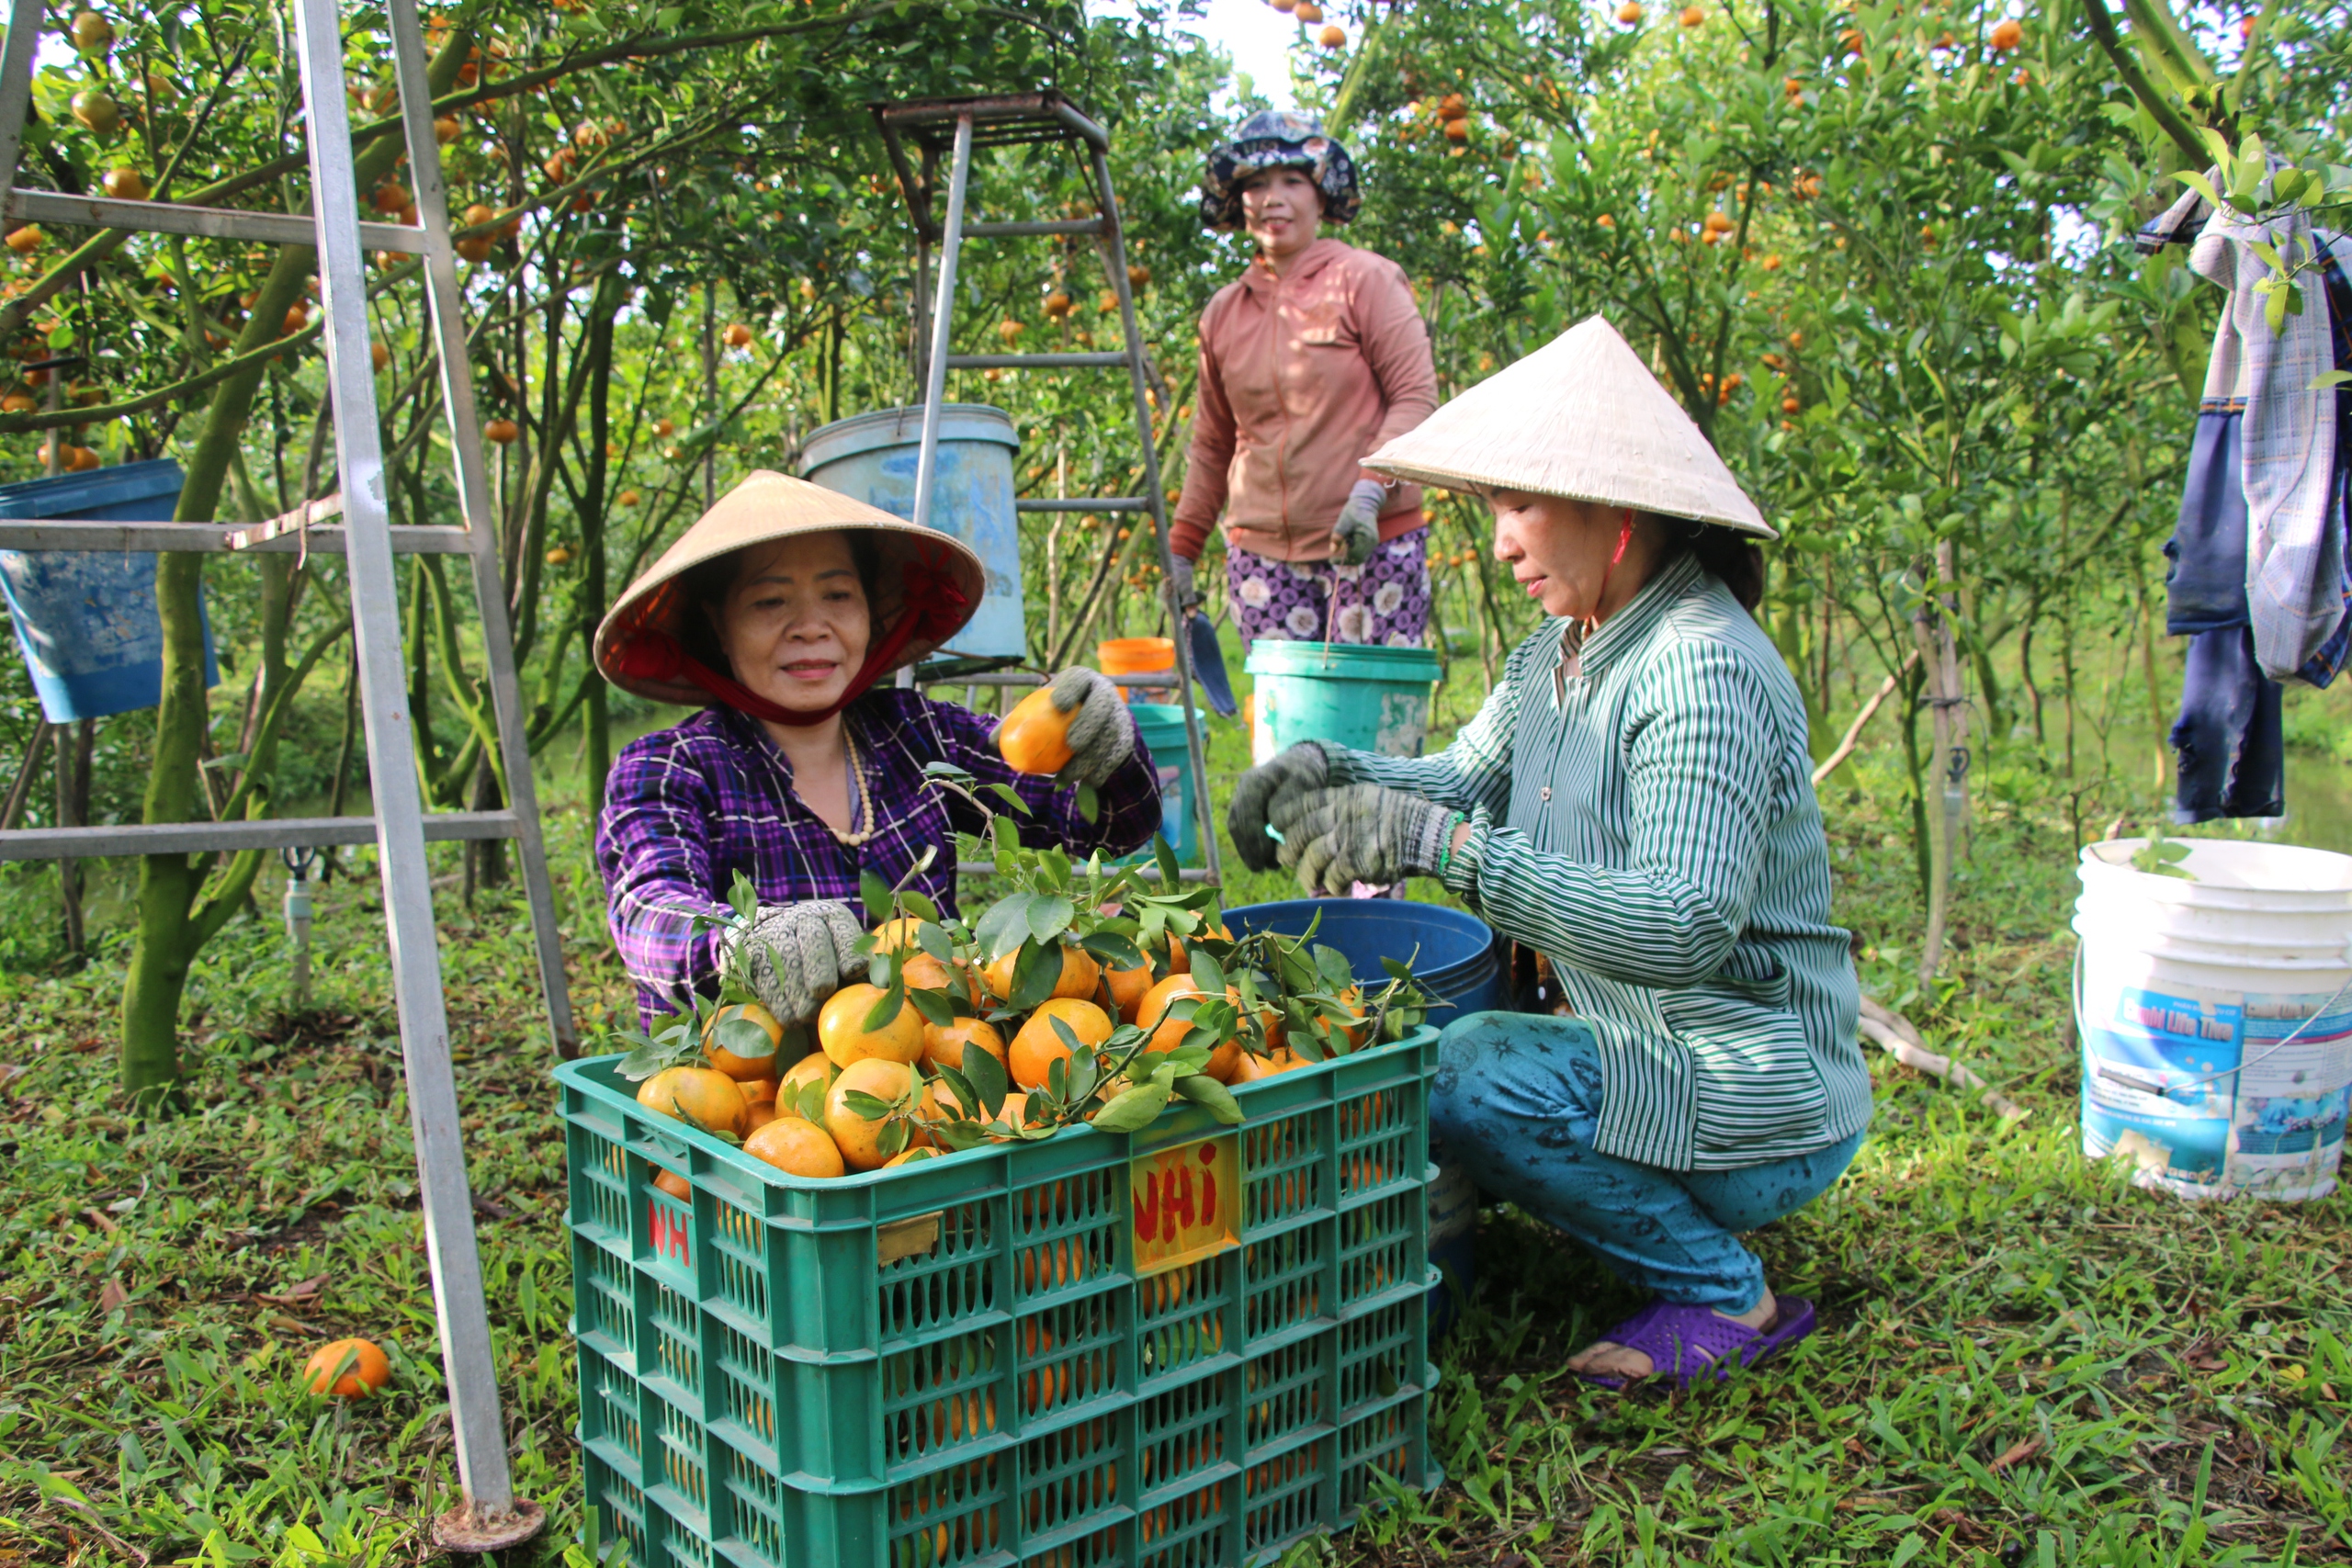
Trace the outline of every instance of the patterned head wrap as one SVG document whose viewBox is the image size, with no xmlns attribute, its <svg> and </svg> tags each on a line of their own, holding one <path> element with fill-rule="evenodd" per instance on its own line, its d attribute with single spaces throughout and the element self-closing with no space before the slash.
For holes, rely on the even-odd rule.
<svg viewBox="0 0 2352 1568">
<path fill-rule="evenodd" d="M 1232 140 L 1211 152 L 1199 201 L 1204 228 L 1238 229 L 1244 221 L 1240 188 L 1246 177 L 1272 168 L 1296 168 L 1307 173 L 1320 192 L 1324 218 L 1336 224 L 1347 224 L 1361 209 L 1361 193 L 1354 164 L 1341 143 L 1326 134 L 1318 119 L 1291 111 L 1270 110 L 1252 115 L 1238 127 Z"/>
</svg>

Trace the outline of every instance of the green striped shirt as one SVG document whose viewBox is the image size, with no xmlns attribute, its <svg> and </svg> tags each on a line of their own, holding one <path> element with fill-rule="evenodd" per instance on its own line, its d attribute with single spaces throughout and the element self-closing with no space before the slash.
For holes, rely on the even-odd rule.
<svg viewBox="0 0 2352 1568">
<path fill-rule="evenodd" d="M 1799 694 L 1775 647 L 1720 581 L 1686 554 L 1668 566 L 1569 656 L 1562 620 L 1548 620 L 1514 650 L 1487 701 L 1450 747 L 1434 756 L 1404 760 L 1327 746 L 1335 779 L 1401 787 L 1470 814 L 1472 832 L 1442 879 L 1499 931 L 1549 955 L 1572 1009 L 1597 1034 L 1606 1084 L 1597 1146 L 1611 1155 L 1668 1169 L 1727 1169 L 1808 1153 L 1846 1139 L 1870 1121 L 1871 1082 L 1856 1038 L 1859 993 L 1847 931 L 1830 921 L 1831 879 Z"/>
</svg>

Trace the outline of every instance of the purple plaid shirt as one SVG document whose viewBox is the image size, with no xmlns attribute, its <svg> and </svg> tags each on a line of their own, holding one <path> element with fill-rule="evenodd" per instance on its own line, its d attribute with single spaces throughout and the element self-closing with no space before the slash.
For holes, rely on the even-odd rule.
<svg viewBox="0 0 2352 1568">
<path fill-rule="evenodd" d="M 690 929 L 695 914 L 729 914 L 724 897 L 739 869 L 753 883 L 763 904 L 833 899 L 859 908 L 859 874 L 868 868 L 894 886 L 927 846 L 940 850 L 931 868 L 911 884 L 949 912 L 956 908 L 955 833 L 979 831 L 982 818 L 969 804 L 922 779 L 926 762 L 949 761 L 983 783 L 1009 783 L 1032 814 L 1015 818 L 1024 844 L 1125 854 L 1147 843 L 1161 820 L 1158 773 L 1139 734 L 1134 755 L 1098 788 L 1098 820 L 1088 824 L 1078 809 L 1075 789 L 1054 790 L 1048 778 L 1012 771 L 989 742 L 994 719 L 896 687 L 878 687 L 863 695 L 843 712 L 872 809 L 873 836 L 859 847 L 844 846 L 794 793 L 789 764 L 755 719 L 717 705 L 673 728 L 644 736 L 621 750 L 607 781 L 595 852 L 607 891 L 609 930 L 639 993 L 644 1022 L 669 1012 L 681 991 L 703 987 L 717 974 L 718 931 Z"/>
</svg>

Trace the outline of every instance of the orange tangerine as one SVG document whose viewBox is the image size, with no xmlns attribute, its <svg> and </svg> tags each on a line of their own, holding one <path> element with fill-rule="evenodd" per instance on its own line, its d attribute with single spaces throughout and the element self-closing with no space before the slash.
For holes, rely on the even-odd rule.
<svg viewBox="0 0 2352 1568">
<path fill-rule="evenodd" d="M 1104 976 L 1114 1009 L 1125 1021 L 1136 1022 L 1137 1008 L 1154 983 L 1151 966 L 1148 964 L 1135 968 L 1105 970 Z"/>
<path fill-rule="evenodd" d="M 741 1081 L 772 1077 L 777 1066 L 772 1051 L 782 1043 L 783 1025 L 761 1004 L 755 1002 L 729 1005 L 715 1013 L 704 1032 L 705 1055 L 710 1066 Z M 716 1032 L 719 1024 L 739 1020 L 755 1024 L 764 1031 L 772 1052 L 768 1055 L 755 1057 L 740 1056 L 717 1043 Z"/>
<path fill-rule="evenodd" d="M 1080 998 L 1055 998 L 1043 1002 L 1016 1033 L 1008 1052 L 1008 1066 L 1014 1082 L 1025 1089 L 1039 1089 L 1046 1084 L 1052 1062 L 1068 1060 L 1072 1053 L 1053 1025 L 1056 1018 L 1066 1023 L 1081 1045 L 1092 1048 L 1109 1038 L 1114 1027 L 1107 1014 L 1094 1003 Z"/>
<path fill-rule="evenodd" d="M 1007 1059 L 1007 1045 L 997 1026 L 978 1018 L 963 1018 L 948 1025 L 926 1024 L 923 1031 L 923 1063 L 927 1067 L 952 1066 L 961 1070 L 967 1051 L 974 1045 L 1003 1064 Z"/>
<path fill-rule="evenodd" d="M 1041 687 L 1021 701 L 1003 720 L 997 734 L 998 749 L 1005 762 L 1017 772 L 1032 774 L 1053 774 L 1068 764 L 1073 754 L 1067 735 L 1077 710 L 1066 713 L 1055 706 L 1050 687 Z"/>
<path fill-rule="evenodd" d="M 643 1081 L 636 1097 L 641 1105 L 664 1115 L 692 1120 L 708 1132 L 740 1134 L 747 1107 L 732 1078 L 715 1068 L 681 1066 L 664 1068 Z"/>
<path fill-rule="evenodd" d="M 1194 983 L 1189 972 L 1180 971 L 1155 984 L 1139 1001 L 1135 1021 L 1137 1026 L 1153 1032 L 1148 1049 L 1160 1052 L 1174 1051 L 1193 1026 L 1190 1020 L 1170 1019 L 1167 1016 L 1174 1002 L 1184 998 L 1199 998 L 1207 996 Z"/>
<path fill-rule="evenodd" d="M 311 1393 L 350 1400 L 381 1389 L 391 1380 L 389 1360 L 379 1347 L 366 1338 L 353 1337 L 333 1341 L 315 1349 L 306 1362 L 302 1376 Z"/>
<path fill-rule="evenodd" d="M 753 1132 L 743 1143 L 743 1152 L 795 1176 L 818 1179 L 837 1178 L 845 1174 L 844 1156 L 826 1130 L 794 1114 L 776 1118 Z"/>
<path fill-rule="evenodd" d="M 692 1187 L 683 1176 L 666 1169 L 662 1169 L 657 1172 L 652 1183 L 656 1190 L 683 1201 L 690 1201 L 692 1196 Z"/>
<path fill-rule="evenodd" d="M 1085 998 L 1093 997 L 1101 976 L 1101 966 L 1091 955 L 1075 945 L 1061 944 L 1061 969 L 1050 995 L 1056 998 Z M 1017 947 L 984 968 L 981 978 L 991 995 L 1002 999 L 1010 997 L 1012 991 L 1014 972 L 1020 951 Z"/>
<path fill-rule="evenodd" d="M 922 1016 L 902 998 L 898 1011 L 878 1029 L 868 1031 L 865 1017 L 885 994 L 879 987 L 862 982 L 842 987 L 824 1002 L 818 1020 L 818 1038 L 824 1054 L 836 1064 L 845 1067 L 863 1059 L 878 1058 L 904 1065 L 918 1060 L 922 1053 Z"/>
<path fill-rule="evenodd" d="M 922 921 L 908 916 L 886 920 L 875 928 L 872 934 L 876 939 L 875 952 L 884 953 L 904 950 L 914 951 L 917 946 L 917 932 Z"/>
<path fill-rule="evenodd" d="M 967 1002 L 978 1003 L 978 987 L 966 968 L 959 964 L 953 969 L 930 954 L 918 952 L 903 960 L 901 975 L 904 985 L 912 989 L 939 990 L 960 989 Z"/>
<path fill-rule="evenodd" d="M 910 1164 L 940 1156 L 940 1150 L 928 1146 L 917 1146 L 907 1149 L 885 1162 L 884 1168 Z"/>
<path fill-rule="evenodd" d="M 779 1082 L 779 1100 L 789 1096 L 797 1104 L 799 1092 L 813 1083 L 821 1084 L 827 1082 L 836 1068 L 830 1057 L 820 1051 L 809 1053 L 786 1071 Z"/>
<path fill-rule="evenodd" d="M 863 1092 L 888 1103 L 908 1099 L 919 1081 L 915 1069 L 907 1063 L 880 1057 L 866 1057 L 844 1066 L 826 1094 L 825 1124 L 848 1168 L 861 1171 L 879 1168 L 892 1156 L 883 1152 L 878 1142 L 888 1122 L 883 1119 L 866 1120 L 848 1106 L 846 1097 L 853 1092 Z"/>
</svg>

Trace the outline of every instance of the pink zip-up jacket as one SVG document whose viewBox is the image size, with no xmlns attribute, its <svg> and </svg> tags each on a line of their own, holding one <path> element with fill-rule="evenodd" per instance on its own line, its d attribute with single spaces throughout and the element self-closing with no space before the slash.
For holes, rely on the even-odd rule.
<svg viewBox="0 0 2352 1568">
<path fill-rule="evenodd" d="M 1305 249 L 1288 277 L 1279 278 L 1260 260 L 1214 297 L 1201 317 L 1197 407 L 1186 478 L 1171 526 L 1174 552 L 1195 560 L 1222 511 L 1227 545 L 1289 562 L 1328 559 L 1332 525 L 1359 479 L 1385 480 L 1359 466 L 1365 457 L 1429 417 L 1439 401 L 1430 344 L 1404 271 L 1388 258 L 1323 237 Z M 1383 502 L 1379 534 L 1384 542 L 1423 525 L 1419 487 L 1398 482 Z"/>
</svg>

